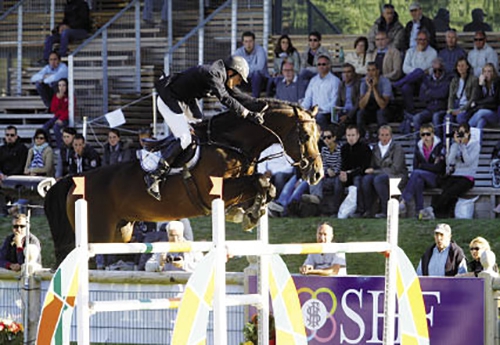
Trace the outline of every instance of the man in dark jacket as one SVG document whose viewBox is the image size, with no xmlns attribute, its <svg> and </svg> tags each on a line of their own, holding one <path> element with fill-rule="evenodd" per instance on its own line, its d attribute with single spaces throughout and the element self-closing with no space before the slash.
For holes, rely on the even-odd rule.
<svg viewBox="0 0 500 345">
<path fill-rule="evenodd" d="M 234 89 L 243 82 L 247 82 L 247 78 L 249 74 L 249 67 L 247 61 L 239 56 L 233 56 L 225 60 L 217 60 L 211 65 L 200 65 L 170 76 L 162 76 L 157 83 L 156 88 L 160 94 L 157 100 L 158 109 L 175 138 L 169 146 L 162 151 L 162 157 L 156 170 L 150 171 L 145 177 L 148 193 L 157 200 L 161 200 L 159 189 L 159 183 L 163 176 L 167 175 L 171 165 L 177 156 L 192 143 L 189 122 L 195 122 L 203 117 L 202 113 L 196 101 L 210 95 L 216 96 L 221 103 L 239 116 L 246 118 L 259 124 L 263 123 L 263 114 L 256 112 L 252 112 L 242 105 L 239 100 L 251 98 L 240 93 L 236 93 Z"/>
<path fill-rule="evenodd" d="M 370 216 L 368 209 L 372 205 L 365 205 L 362 190 L 362 178 L 370 164 L 372 153 L 370 147 L 360 139 L 360 130 L 354 125 L 349 125 L 346 129 L 346 135 L 347 143 L 341 147 L 341 170 L 339 175 L 339 179 L 335 179 L 335 191 L 340 191 L 335 194 L 334 202 L 334 208 L 338 209 L 344 195 L 344 188 L 353 185 L 357 186 L 357 209 L 353 217 Z"/>
<path fill-rule="evenodd" d="M 417 2 L 413 2 L 409 8 L 412 19 L 407 23 L 405 29 L 406 49 L 414 48 L 417 44 L 417 35 L 419 31 L 426 29 L 429 34 L 429 43 L 433 48 L 437 49 L 436 32 L 433 21 L 429 18 L 423 15 L 421 5 Z"/>
<path fill-rule="evenodd" d="M 441 124 L 447 109 L 450 81 L 447 77 L 443 60 L 440 58 L 435 58 L 432 63 L 432 74 L 425 77 L 421 86 L 419 99 L 426 105 L 425 109 L 413 116 L 414 131 L 418 132 L 423 123 L 432 122 L 438 133 L 441 133 L 440 124 Z"/>
<path fill-rule="evenodd" d="M 28 151 L 27 147 L 23 144 L 18 136 L 16 126 L 8 126 L 5 131 L 4 145 L 0 147 L 0 181 L 6 177 L 12 175 L 23 175 L 27 157 Z"/>
<path fill-rule="evenodd" d="M 464 24 L 463 31 L 466 32 L 475 32 L 480 31 L 491 32 L 492 28 L 489 24 L 484 22 L 484 17 L 486 16 L 481 8 L 476 8 L 472 10 L 471 14 L 472 18 L 472 22 L 465 25 Z"/>
<path fill-rule="evenodd" d="M 80 134 L 76 134 L 73 140 L 73 154 L 69 162 L 69 174 L 82 174 L 82 173 L 96 168 L 101 165 L 101 160 L 99 155 L 96 150 L 91 147 L 90 145 L 86 145 L 85 138 Z"/>
<path fill-rule="evenodd" d="M 60 42 L 60 46 L 59 53 L 62 58 L 66 56 L 69 43 L 76 40 L 81 40 L 86 38 L 91 30 L 91 24 L 88 3 L 83 0 L 67 0 L 64 10 L 64 17 L 62 22 L 57 27 L 53 29 L 52 35 L 46 38 L 44 48 L 43 59 L 47 61 L 51 52 L 53 49 L 53 44 Z"/>
<path fill-rule="evenodd" d="M 12 230 L 13 234 L 8 236 L 4 241 L 2 246 L 0 249 L 0 267 L 3 268 L 14 271 L 20 271 L 22 266 L 25 262 L 25 257 L 24 252 L 26 245 L 26 233 L 27 219 L 24 214 L 18 214 L 13 217 L 12 226 Z M 36 247 L 38 250 L 38 254 L 35 261 L 39 264 L 41 264 L 41 247 L 40 242 L 37 237 L 30 233 L 29 242 L 30 245 Z M 32 255 L 37 251 L 30 248 Z"/>
<path fill-rule="evenodd" d="M 447 224 L 443 223 L 437 225 L 434 231 L 435 244 L 428 248 L 420 260 L 417 270 L 417 274 L 420 276 L 454 276 L 458 274 L 462 274 L 467 272 L 467 264 L 464 253 L 461 247 L 451 240 L 451 227 Z"/>
</svg>

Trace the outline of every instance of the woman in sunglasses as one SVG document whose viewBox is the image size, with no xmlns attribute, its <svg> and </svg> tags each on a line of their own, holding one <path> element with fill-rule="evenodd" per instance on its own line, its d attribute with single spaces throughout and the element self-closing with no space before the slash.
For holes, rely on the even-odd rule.
<svg viewBox="0 0 500 345">
<path fill-rule="evenodd" d="M 25 175 L 38 176 L 54 176 L 54 156 L 53 151 L 49 144 L 48 139 L 47 133 L 42 129 L 37 129 L 34 136 L 34 143 L 33 147 L 29 149 L 26 163 L 24 173 Z"/>
<path fill-rule="evenodd" d="M 500 103 L 500 81 L 495 66 L 488 62 L 482 69 L 482 73 L 479 78 L 479 87 L 478 98 L 471 105 L 471 114 L 475 114 L 469 119 L 469 124 L 471 127 L 475 127 L 482 129 L 488 125 L 497 125 L 500 121 L 500 116 L 498 110 Z"/>
<path fill-rule="evenodd" d="M 437 188 L 438 178 L 445 173 L 445 159 L 443 151 L 443 145 L 439 137 L 434 135 L 434 126 L 430 123 L 420 126 L 420 138 L 415 149 L 413 163 L 413 171 L 410 176 L 409 180 L 401 196 L 400 206 L 400 214 L 405 215 L 407 211 L 407 206 L 413 197 L 415 201 L 415 211 L 419 219 L 424 219 L 427 217 L 423 210 L 423 196 L 424 188 Z"/>
<path fill-rule="evenodd" d="M 470 243 L 469 247 L 472 258 L 472 260 L 468 262 L 468 272 L 459 276 L 473 276 L 477 277 L 479 273 L 484 270 L 483 266 L 481 263 L 481 256 L 485 251 L 489 251 L 491 250 L 489 242 L 485 238 L 478 236 L 473 239 Z M 498 273 L 498 267 L 496 264 L 492 267 L 493 271 Z"/>
</svg>

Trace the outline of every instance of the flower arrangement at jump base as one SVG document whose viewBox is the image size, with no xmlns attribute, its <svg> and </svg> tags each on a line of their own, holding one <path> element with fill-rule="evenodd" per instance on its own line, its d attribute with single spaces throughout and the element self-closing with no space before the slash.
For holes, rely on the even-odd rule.
<svg viewBox="0 0 500 345">
<path fill-rule="evenodd" d="M 244 335 L 245 339 L 245 342 L 239 344 L 242 345 L 258 345 L 258 314 L 254 314 L 251 319 L 251 321 L 246 323 L 243 330 Z M 275 323 L 274 318 L 271 313 L 269 316 L 269 345 L 275 345 Z"/>
<path fill-rule="evenodd" d="M 24 329 L 22 324 L 6 318 L 0 318 L 0 344 L 18 345 L 22 345 L 24 339 L 23 333 Z"/>
</svg>

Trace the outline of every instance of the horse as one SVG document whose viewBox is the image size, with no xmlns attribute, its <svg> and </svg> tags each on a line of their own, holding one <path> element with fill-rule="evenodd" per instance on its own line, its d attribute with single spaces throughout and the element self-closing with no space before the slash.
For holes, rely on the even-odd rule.
<svg viewBox="0 0 500 345">
<path fill-rule="evenodd" d="M 132 226 L 134 221 L 150 221 L 155 222 L 200 216 L 209 214 L 212 200 L 217 197 L 209 194 L 212 187 L 210 176 L 223 178 L 223 199 L 229 214 L 243 211 L 248 227 L 252 227 L 263 213 L 263 208 L 272 198 L 272 188 L 264 176 L 255 172 L 261 152 L 274 143 L 281 143 L 283 149 L 300 171 L 303 179 L 314 185 L 323 177 L 323 167 L 318 147 L 319 133 L 315 119 L 317 109 L 305 110 L 297 104 L 267 98 L 268 106 L 264 112 L 264 124 L 260 125 L 240 117 L 229 111 L 219 114 L 193 125 L 194 133 L 199 140 L 200 158 L 193 168 L 174 175 L 169 175 L 160 187 L 162 200 L 158 201 L 147 194 L 144 179 L 145 174 L 138 161 L 124 162 L 85 172 L 85 194 L 88 205 L 88 234 L 89 242 L 105 243 L 130 241 Z M 68 176 L 57 182 L 47 193 L 44 206 L 54 243 L 57 266 L 75 246 L 74 230 L 75 226 L 75 203 L 79 196 L 73 195 L 74 185 L 72 178 Z"/>
</svg>

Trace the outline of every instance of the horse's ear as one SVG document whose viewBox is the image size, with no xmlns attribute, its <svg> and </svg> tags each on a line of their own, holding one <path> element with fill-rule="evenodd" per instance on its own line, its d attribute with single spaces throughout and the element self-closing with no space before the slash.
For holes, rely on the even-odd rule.
<svg viewBox="0 0 500 345">
<path fill-rule="evenodd" d="M 319 108 L 316 104 L 310 111 L 311 114 L 314 118 L 317 115 Z"/>
</svg>

